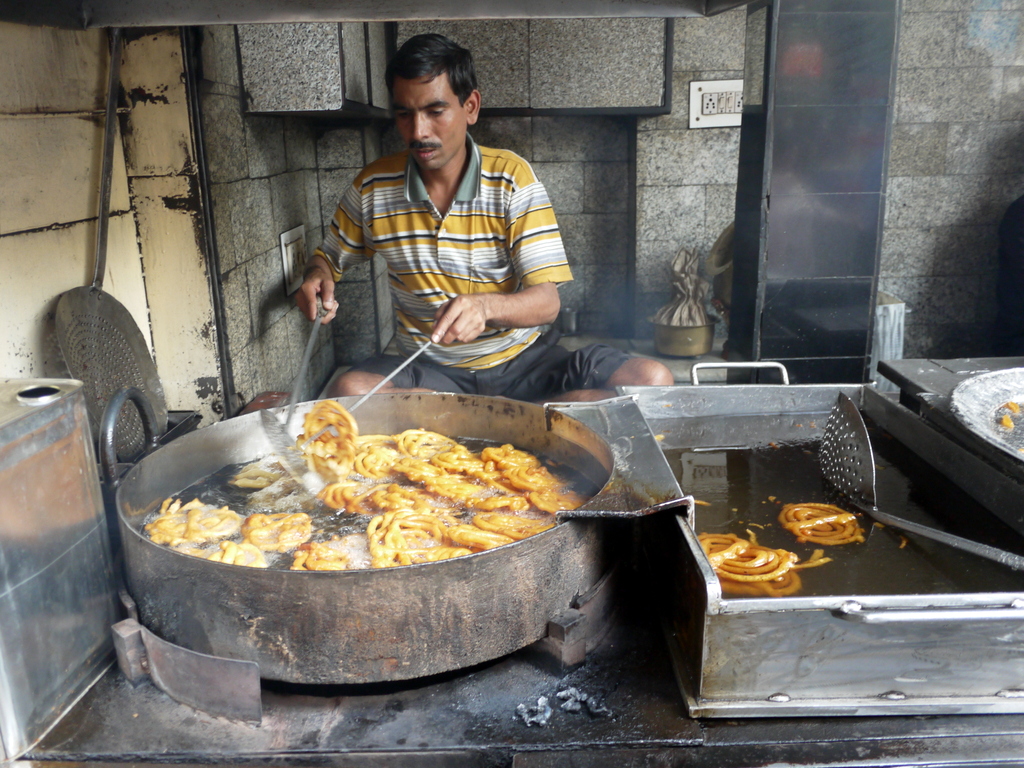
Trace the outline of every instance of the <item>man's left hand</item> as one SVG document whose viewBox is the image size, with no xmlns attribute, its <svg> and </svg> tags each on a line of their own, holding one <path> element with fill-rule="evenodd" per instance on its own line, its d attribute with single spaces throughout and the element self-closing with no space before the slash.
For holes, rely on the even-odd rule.
<svg viewBox="0 0 1024 768">
<path fill-rule="evenodd" d="M 488 295 L 459 295 L 441 307 L 434 316 L 434 331 L 430 339 L 435 343 L 448 344 L 455 342 L 471 342 L 485 330 L 488 318 L 487 309 Z"/>
</svg>

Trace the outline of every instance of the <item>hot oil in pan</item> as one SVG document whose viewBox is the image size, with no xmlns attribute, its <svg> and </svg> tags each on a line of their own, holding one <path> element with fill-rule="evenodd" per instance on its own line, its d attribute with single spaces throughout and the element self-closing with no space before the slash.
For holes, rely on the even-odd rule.
<svg viewBox="0 0 1024 768">
<path fill-rule="evenodd" d="M 681 486 L 698 500 L 695 512 L 696 533 L 732 533 L 747 539 L 752 532 L 761 545 L 795 552 L 803 563 L 819 548 L 833 562 L 799 571 L 803 586 L 798 595 L 808 596 L 914 594 L 1015 591 L 1024 590 L 1024 575 L 999 564 L 891 527 L 878 526 L 866 515 L 859 515 L 866 542 L 832 546 L 800 542 L 779 524 L 778 516 L 783 504 L 806 502 L 834 503 L 852 512 L 857 512 L 827 487 L 818 464 L 818 442 L 772 443 L 743 449 L 683 451 L 678 454 Z M 879 507 L 900 516 L 1007 549 L 1024 552 L 1022 539 L 944 478 L 933 472 L 886 433 L 870 430 L 876 461 L 876 496 Z"/>
<path fill-rule="evenodd" d="M 288 478 L 281 482 L 294 492 L 282 494 L 237 487 L 230 482 L 249 462 L 229 465 L 187 487 L 173 496 L 185 502 L 197 498 L 204 503 L 219 507 L 225 506 L 245 517 L 256 513 L 271 514 L 305 512 L 313 519 L 313 541 L 325 541 L 334 536 L 343 537 L 353 534 L 364 534 L 373 515 L 355 515 L 342 510 L 335 510 L 304 493 L 299 493 L 294 482 Z M 546 459 L 543 455 L 536 454 L 553 474 L 566 484 L 570 490 L 586 498 L 596 495 L 601 490 L 596 484 L 571 466 Z M 290 551 L 285 553 L 264 552 L 270 568 L 289 568 L 294 554 Z M 489 446 L 500 446 L 499 442 L 472 438 L 454 438 L 471 451 L 477 453 Z M 449 501 L 439 500 L 437 507 L 463 516 L 467 523 L 473 516 Z M 398 482 L 405 485 L 412 485 L 398 476 L 377 480 L 364 479 L 367 489 L 382 483 Z M 157 516 L 155 511 L 140 522 L 140 526 L 152 521 Z"/>
</svg>

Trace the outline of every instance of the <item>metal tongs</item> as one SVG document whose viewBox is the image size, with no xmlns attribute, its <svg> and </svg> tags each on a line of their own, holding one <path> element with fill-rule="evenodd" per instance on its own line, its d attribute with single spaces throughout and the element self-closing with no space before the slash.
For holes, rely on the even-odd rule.
<svg viewBox="0 0 1024 768">
<path fill-rule="evenodd" d="M 292 383 L 283 422 L 267 409 L 260 411 L 263 428 L 275 453 L 288 473 L 313 495 L 318 494 L 327 484 L 320 475 L 307 467 L 301 456 L 301 452 L 310 444 L 329 431 L 338 432 L 332 424 L 326 427 L 309 438 L 297 448 L 295 443 L 286 432 L 297 398 L 298 393 L 306 373 L 319 327 L 321 315 L 318 313 L 312 327 L 298 372 Z M 433 343 L 428 339 L 425 343 L 348 409 L 350 413 L 355 410 L 399 373 Z"/>
<path fill-rule="evenodd" d="M 315 496 L 327 485 L 321 476 L 307 466 L 296 448 L 295 441 L 288 436 L 286 428 L 290 421 L 293 410 L 312 355 L 322 316 L 319 312 L 313 322 L 312 327 L 298 371 L 293 380 L 284 415 L 283 424 L 268 408 L 260 411 L 262 426 L 274 452 L 287 472 L 295 479 L 311 494 Z"/>
<path fill-rule="evenodd" d="M 840 393 L 827 421 L 819 453 L 819 460 L 826 480 L 849 499 L 854 506 L 880 522 L 957 548 L 1000 563 L 1016 570 L 1024 570 L 1024 557 L 987 545 L 897 517 L 879 510 L 876 505 L 875 484 L 875 462 L 867 427 L 855 403 L 845 393 Z"/>
<path fill-rule="evenodd" d="M 427 340 L 419 349 L 407 358 L 354 404 L 347 409 L 350 414 L 364 403 L 368 398 L 375 394 L 386 384 L 391 380 L 432 344 L 431 340 Z M 339 434 L 337 428 L 333 425 L 328 425 L 317 432 L 300 445 L 300 450 L 304 451 L 306 447 L 328 432 L 332 432 L 335 435 Z"/>
</svg>

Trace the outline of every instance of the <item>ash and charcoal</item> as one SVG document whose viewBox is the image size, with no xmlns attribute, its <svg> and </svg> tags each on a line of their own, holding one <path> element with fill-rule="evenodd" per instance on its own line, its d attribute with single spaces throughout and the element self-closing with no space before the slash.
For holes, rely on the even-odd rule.
<svg viewBox="0 0 1024 768">
<path fill-rule="evenodd" d="M 516 709 L 516 713 L 526 726 L 531 726 L 535 725 L 542 726 L 547 724 L 553 712 L 547 696 L 540 696 L 535 705 L 529 706 L 524 703 L 520 703 Z"/>
<path fill-rule="evenodd" d="M 584 712 L 592 718 L 612 716 L 612 711 L 594 696 L 581 691 L 575 687 L 568 687 L 557 692 L 554 697 L 561 702 L 559 706 L 562 710 L 571 714 L 575 714 Z M 536 725 L 541 727 L 547 724 L 554 712 L 551 702 L 547 696 L 540 696 L 535 705 L 529 706 L 524 703 L 518 705 L 516 711 L 517 716 L 528 726 Z"/>
</svg>

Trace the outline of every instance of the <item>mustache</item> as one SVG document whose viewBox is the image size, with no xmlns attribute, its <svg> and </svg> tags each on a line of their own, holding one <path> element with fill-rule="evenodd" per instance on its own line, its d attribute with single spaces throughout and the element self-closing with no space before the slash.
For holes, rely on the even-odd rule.
<svg viewBox="0 0 1024 768">
<path fill-rule="evenodd" d="M 441 143 L 416 141 L 415 140 L 408 143 L 409 148 L 418 150 L 429 149 L 438 149 L 442 147 Z"/>
</svg>

